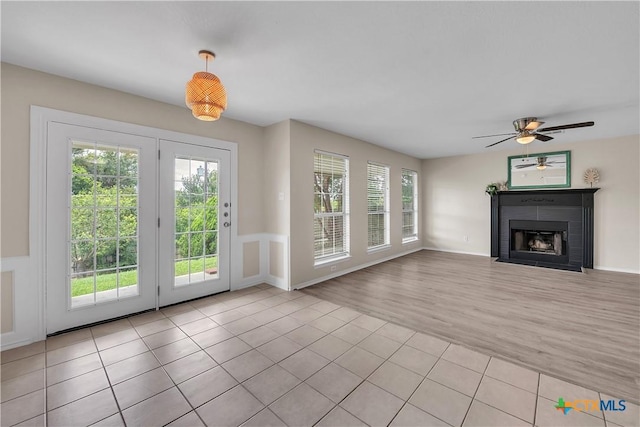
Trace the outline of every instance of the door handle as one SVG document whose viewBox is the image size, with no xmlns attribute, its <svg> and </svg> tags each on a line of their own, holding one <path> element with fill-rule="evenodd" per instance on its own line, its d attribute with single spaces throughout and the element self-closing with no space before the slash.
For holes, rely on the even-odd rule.
<svg viewBox="0 0 640 427">
<path fill-rule="evenodd" d="M 223 223 L 224 227 L 229 227 L 231 225 L 230 222 L 225 222 Z"/>
</svg>

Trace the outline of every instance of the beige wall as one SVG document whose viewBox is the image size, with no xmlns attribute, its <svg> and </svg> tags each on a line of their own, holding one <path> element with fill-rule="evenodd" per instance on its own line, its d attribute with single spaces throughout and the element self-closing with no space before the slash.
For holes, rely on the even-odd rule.
<svg viewBox="0 0 640 427">
<path fill-rule="evenodd" d="M 1 175 L 2 181 L 0 190 L 2 194 L 1 221 L 2 233 L 0 247 L 2 258 L 29 255 L 29 148 L 30 106 L 35 105 L 125 122 L 230 141 L 238 143 L 239 175 L 238 230 L 241 235 L 263 233 L 285 236 L 292 242 L 290 250 L 275 251 L 279 254 L 294 253 L 291 260 L 295 270 L 292 285 L 321 277 L 330 273 L 329 268 L 315 269 L 313 265 L 312 178 L 314 148 L 349 155 L 351 162 L 352 237 L 352 259 L 339 265 L 338 269 L 351 268 L 405 251 L 418 246 L 420 242 L 402 246 L 400 234 L 400 200 L 399 196 L 401 167 L 420 170 L 420 161 L 364 142 L 289 120 L 265 128 L 225 118 L 213 123 L 195 121 L 188 109 L 159 102 L 117 91 L 3 63 L 1 71 L 2 84 Z M 367 159 L 391 165 L 392 249 L 374 254 L 366 254 L 366 215 L 365 180 Z M 260 261 L 250 249 L 242 273 L 256 272 Z M 289 261 L 282 255 L 270 258 L 279 265 L 270 270 L 282 277 Z"/>
<path fill-rule="evenodd" d="M 262 184 L 264 201 L 263 209 L 265 221 L 265 232 L 289 236 L 290 228 L 290 120 L 271 125 L 265 129 L 264 152 L 264 176 Z"/>
<path fill-rule="evenodd" d="M 266 232 L 290 237 L 291 286 L 332 274 L 329 267 L 313 268 L 313 210 L 312 191 L 313 151 L 317 149 L 347 155 L 350 159 L 351 235 L 351 259 L 337 264 L 337 271 L 352 268 L 424 245 L 433 248 L 489 255 L 489 197 L 483 193 L 487 183 L 506 179 L 506 157 L 522 153 L 520 149 L 423 161 L 361 141 L 291 120 L 287 120 L 265 128 L 225 118 L 213 123 L 196 121 L 187 109 L 112 90 L 3 63 L 1 67 L 2 90 L 1 131 L 1 237 L 0 251 L 3 257 L 28 255 L 29 139 L 30 104 L 224 140 L 238 142 L 239 176 L 238 228 L 241 235 Z M 587 167 L 598 167 L 601 172 L 601 190 L 596 195 L 596 267 L 639 271 L 639 147 L 638 136 L 601 141 L 546 145 L 538 151 L 572 150 L 572 180 L 574 187 L 584 186 L 581 175 Z M 391 249 L 371 254 L 366 249 L 366 166 L 368 160 L 391 165 Z M 417 170 L 420 175 L 421 235 L 424 241 L 409 245 L 401 245 L 400 173 L 402 168 Z M 247 262 L 260 262 L 250 255 Z M 281 192 L 285 200 L 278 200 Z"/>
<path fill-rule="evenodd" d="M 2 200 L 0 225 L 2 230 L 0 253 L 5 257 L 28 255 L 29 144 L 30 104 L 136 124 L 224 140 L 238 143 L 239 170 L 238 229 L 240 235 L 262 232 L 264 228 L 262 189 L 260 183 L 263 177 L 263 127 L 225 118 L 213 123 L 195 120 L 188 109 L 159 102 L 109 89 L 2 63 L 1 68 L 2 91 L 1 104 L 1 188 Z"/>
<path fill-rule="evenodd" d="M 586 168 L 595 167 L 600 171 L 599 191 L 595 195 L 595 240 L 594 267 L 640 273 L 640 137 L 636 135 L 622 138 L 588 141 L 569 144 L 531 145 L 532 153 L 571 150 L 571 182 L 573 188 L 584 188 L 583 175 Z M 487 183 L 507 180 L 507 156 L 522 154 L 522 149 L 515 148 L 509 151 L 489 152 L 485 154 L 422 160 L 422 201 L 424 224 L 423 232 L 424 246 L 430 248 L 490 255 L 490 197 L 484 193 Z M 468 236 L 468 242 L 464 242 L 464 236 Z"/>
<path fill-rule="evenodd" d="M 13 306 L 14 302 L 13 298 L 14 294 L 13 290 L 14 282 L 13 271 L 4 271 L 0 273 L 0 333 L 4 333 L 13 331 L 14 325 L 13 326 L 14 311 Z"/>
<path fill-rule="evenodd" d="M 291 280 L 291 287 L 331 274 L 330 265 L 314 269 L 313 216 L 313 155 L 315 149 L 349 156 L 349 169 L 351 256 L 349 260 L 335 264 L 337 272 L 398 254 L 420 246 L 420 242 L 403 245 L 401 234 L 401 168 L 411 169 L 420 173 L 421 161 L 415 158 L 379 147 L 366 142 L 291 120 L 291 216 L 290 220 L 291 234 L 290 244 Z M 367 254 L 367 231 L 366 174 L 368 161 L 373 161 L 390 166 L 390 196 L 391 218 L 390 249 Z"/>
</svg>

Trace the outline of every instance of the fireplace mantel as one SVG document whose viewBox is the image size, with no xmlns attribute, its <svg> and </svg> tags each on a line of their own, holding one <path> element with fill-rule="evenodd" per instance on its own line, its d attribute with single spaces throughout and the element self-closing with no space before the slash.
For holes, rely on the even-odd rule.
<svg viewBox="0 0 640 427">
<path fill-rule="evenodd" d="M 594 194 L 600 188 L 574 189 L 520 190 L 499 192 L 491 198 L 491 257 L 497 257 L 499 261 L 578 271 L 584 268 L 593 268 L 594 221 L 593 220 Z M 510 233 L 510 221 L 521 221 L 519 220 L 548 221 L 563 221 L 567 223 L 569 239 L 568 261 L 548 257 L 548 260 L 523 260 L 510 256 L 512 243 Z"/>
</svg>

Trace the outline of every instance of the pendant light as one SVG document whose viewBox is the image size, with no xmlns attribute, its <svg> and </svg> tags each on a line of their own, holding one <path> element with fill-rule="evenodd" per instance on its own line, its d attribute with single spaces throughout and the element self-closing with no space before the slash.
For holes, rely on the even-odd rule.
<svg viewBox="0 0 640 427">
<path fill-rule="evenodd" d="M 208 61 L 215 59 L 215 53 L 208 51 L 202 49 L 199 53 L 200 58 L 205 60 L 205 72 L 196 72 L 193 77 L 186 85 L 185 101 L 187 106 L 192 110 L 193 116 L 200 120 L 207 121 L 214 121 L 219 119 L 222 113 L 227 107 L 227 98 L 225 89 L 217 76 L 208 72 Z"/>
</svg>

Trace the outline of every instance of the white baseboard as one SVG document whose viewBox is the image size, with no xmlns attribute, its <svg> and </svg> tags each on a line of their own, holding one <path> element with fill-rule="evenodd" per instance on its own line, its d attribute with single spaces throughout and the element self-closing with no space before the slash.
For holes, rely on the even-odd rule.
<svg viewBox="0 0 640 427">
<path fill-rule="evenodd" d="M 8 333 L 2 334 L 0 349 L 0 351 L 10 350 L 11 349 L 31 344 L 41 340 L 36 340 L 28 338 L 29 339 L 17 339 L 14 332 L 10 332 Z"/>
<path fill-rule="evenodd" d="M 483 253 L 477 252 L 463 251 L 448 249 L 437 248 L 431 247 L 424 247 L 421 249 L 428 250 L 441 252 L 452 253 L 480 256 L 486 257 L 490 257 L 490 253 Z"/>
<path fill-rule="evenodd" d="M 607 271 L 624 273 L 636 274 L 640 274 L 640 270 L 626 269 L 608 267 L 595 265 L 593 269 L 597 270 Z"/>
<path fill-rule="evenodd" d="M 262 283 L 265 283 L 264 277 L 260 274 L 258 275 L 252 276 L 247 278 L 243 278 L 240 282 L 235 285 L 232 290 L 238 290 L 258 285 Z"/>
<path fill-rule="evenodd" d="M 306 287 L 350 273 L 387 261 L 414 253 L 423 250 L 423 248 L 419 247 L 396 254 L 367 263 L 358 265 L 353 267 L 318 278 L 296 285 L 294 289 L 298 290 Z"/>
<path fill-rule="evenodd" d="M 286 291 L 290 290 L 287 285 L 285 283 L 283 278 L 275 277 L 277 276 L 268 275 L 264 281 L 264 282 L 269 284 L 270 285 Z"/>
<path fill-rule="evenodd" d="M 425 247 L 421 249 L 427 250 L 443 252 L 460 254 L 481 256 L 490 257 L 490 254 L 485 253 L 481 253 L 462 251 L 445 249 L 429 247 Z M 616 268 L 598 265 L 595 265 L 593 269 L 598 270 L 616 272 L 635 274 L 640 274 L 640 270 L 629 269 L 621 268 Z"/>
</svg>

